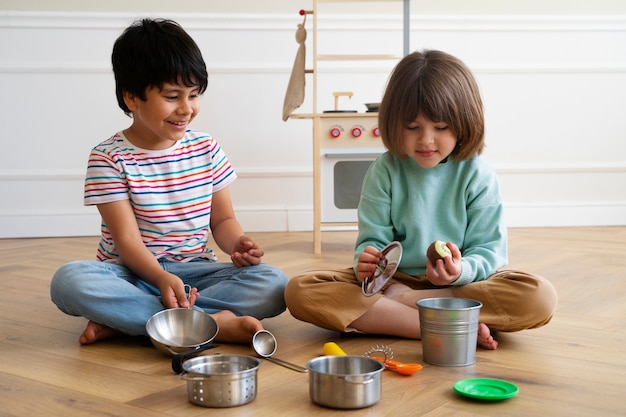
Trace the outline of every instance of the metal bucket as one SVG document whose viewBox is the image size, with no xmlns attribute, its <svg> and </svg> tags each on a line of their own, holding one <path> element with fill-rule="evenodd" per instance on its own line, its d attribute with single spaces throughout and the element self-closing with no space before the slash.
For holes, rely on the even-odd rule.
<svg viewBox="0 0 626 417">
<path fill-rule="evenodd" d="M 479 301 L 460 298 L 429 298 L 418 301 L 423 353 L 423 360 L 428 363 L 441 366 L 466 366 L 475 363 L 475 359 L 480 309 L 482 305 Z"/>
<path fill-rule="evenodd" d="M 362 356 L 322 356 L 311 360 L 306 364 L 309 371 L 309 391 L 312 402 L 322 406 L 343 409 L 354 409 L 367 407 L 375 404 L 380 400 L 382 387 L 381 374 L 384 368 L 384 363 Z"/>
<path fill-rule="evenodd" d="M 183 363 L 183 373 L 180 378 L 187 380 L 187 388 L 188 400 L 194 404 L 206 407 L 233 407 L 249 403 L 256 397 L 257 387 L 257 371 L 261 363 L 259 359 L 245 355 L 223 354 L 218 354 L 207 356 L 201 356 L 190 359 Z"/>
</svg>

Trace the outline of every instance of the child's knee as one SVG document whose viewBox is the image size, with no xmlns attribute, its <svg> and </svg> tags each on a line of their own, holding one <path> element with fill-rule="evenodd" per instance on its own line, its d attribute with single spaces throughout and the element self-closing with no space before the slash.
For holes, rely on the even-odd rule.
<svg viewBox="0 0 626 417">
<path fill-rule="evenodd" d="M 537 327 L 541 326 L 550 321 L 556 310 L 558 302 L 558 295 L 556 289 L 551 282 L 544 278 L 541 278 L 538 282 L 535 292 L 535 307 L 538 320 Z"/>
<path fill-rule="evenodd" d="M 536 276 L 532 276 L 534 281 L 531 291 L 524 295 L 525 301 L 523 304 L 525 307 L 525 314 L 527 322 L 526 328 L 538 328 L 548 323 L 552 318 L 555 312 L 558 301 L 558 296 L 555 288 L 550 281 L 542 277 Z"/>
<path fill-rule="evenodd" d="M 62 266 L 55 272 L 51 280 L 50 287 L 50 295 L 53 302 L 61 309 L 65 300 L 75 297 L 75 293 L 80 290 L 80 284 L 86 280 L 85 273 L 85 261 L 73 261 Z"/>
<path fill-rule="evenodd" d="M 51 291 L 55 291 L 65 289 L 69 285 L 70 285 L 79 268 L 80 261 L 73 261 L 62 266 L 55 272 L 52 278 L 50 286 L 51 286 Z"/>
</svg>

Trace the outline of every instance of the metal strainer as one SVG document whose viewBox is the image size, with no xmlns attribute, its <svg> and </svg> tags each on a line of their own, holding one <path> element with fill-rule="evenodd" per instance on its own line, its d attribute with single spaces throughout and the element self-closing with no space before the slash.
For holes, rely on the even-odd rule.
<svg viewBox="0 0 626 417">
<path fill-rule="evenodd" d="M 245 355 L 225 354 L 217 354 L 197 357 L 188 360 L 183 363 L 183 373 L 180 378 L 187 380 L 187 388 L 188 400 L 194 404 L 206 407 L 233 407 L 249 403 L 256 397 L 257 387 L 257 371 L 261 363 L 259 359 Z"/>
</svg>

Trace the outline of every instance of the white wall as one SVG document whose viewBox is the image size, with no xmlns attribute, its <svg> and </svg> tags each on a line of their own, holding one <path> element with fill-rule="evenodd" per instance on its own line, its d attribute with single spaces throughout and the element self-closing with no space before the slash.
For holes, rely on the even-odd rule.
<svg viewBox="0 0 626 417">
<path fill-rule="evenodd" d="M 305 8 L 312 8 L 312 0 L 235 0 L 231 1 L 217 0 L 186 0 L 173 3 L 171 0 L 118 0 L 96 1 L 74 0 L 0 0 L 0 10 L 118 12 L 136 12 L 223 13 L 286 13 Z M 623 0 L 605 0 L 583 1 L 561 0 L 482 0 L 478 1 L 456 0 L 409 0 L 413 12 L 423 15 L 523 15 L 618 15 L 626 12 L 626 5 Z M 356 10 L 367 13 L 381 13 L 404 0 L 318 0 L 328 7 L 331 2 L 333 11 L 350 12 Z"/>
<path fill-rule="evenodd" d="M 549 14 L 477 14 L 461 17 L 455 14 L 412 14 L 411 48 L 440 48 L 461 57 L 473 69 L 482 87 L 487 116 L 487 158 L 495 165 L 500 175 L 510 226 L 626 225 L 626 134 L 622 126 L 626 79 L 626 10 L 614 14 L 617 2 L 606 2 L 609 13 L 584 14 L 570 8 L 566 14 L 559 14 L 549 7 Z M 9 0 L 0 14 L 0 84 L 2 93 L 0 134 L 5 148 L 0 154 L 0 237 L 87 235 L 98 234 L 99 218 L 95 209 L 82 207 L 82 181 L 89 148 L 130 123 L 116 105 L 109 59 L 114 38 L 134 19 L 147 14 L 163 16 L 158 6 L 144 9 L 122 8 L 118 11 L 82 11 L 72 2 L 59 2 L 59 11 L 15 10 Z M 239 218 L 248 231 L 312 230 L 311 125 L 309 120 L 281 120 L 282 100 L 297 47 L 293 35 L 302 18 L 290 9 L 309 6 L 309 1 L 282 2 L 272 13 L 190 12 L 166 14 L 178 21 L 192 34 L 202 49 L 209 68 L 209 88 L 194 127 L 212 133 L 224 147 L 241 177 L 231 188 Z M 329 14 L 321 26 L 321 37 L 332 40 L 332 47 L 342 48 L 337 39 L 348 38 L 352 49 L 365 38 L 367 48 L 380 48 L 401 40 L 401 17 L 394 11 L 387 14 L 367 14 L 361 9 L 359 13 Z M 379 100 L 390 66 L 382 63 L 365 67 L 355 63 L 327 66 L 320 107 L 332 107 L 331 91 L 355 91 L 351 105 Z M 310 90 L 302 110 L 310 109 Z M 39 2 L 21 2 L 25 10 Z"/>
</svg>

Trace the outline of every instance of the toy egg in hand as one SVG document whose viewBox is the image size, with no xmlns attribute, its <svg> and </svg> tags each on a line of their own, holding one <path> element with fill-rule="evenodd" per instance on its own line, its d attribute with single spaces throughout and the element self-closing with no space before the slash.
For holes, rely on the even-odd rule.
<svg viewBox="0 0 626 417">
<path fill-rule="evenodd" d="M 451 256 L 451 252 L 444 241 L 437 240 L 430 245 L 427 250 L 427 257 L 434 265 L 438 259 L 442 259 L 447 256 Z"/>
</svg>

